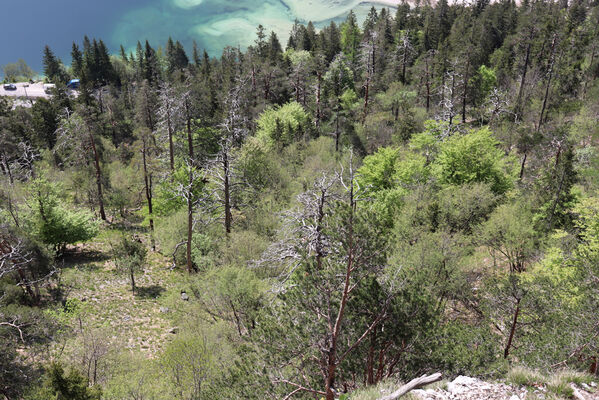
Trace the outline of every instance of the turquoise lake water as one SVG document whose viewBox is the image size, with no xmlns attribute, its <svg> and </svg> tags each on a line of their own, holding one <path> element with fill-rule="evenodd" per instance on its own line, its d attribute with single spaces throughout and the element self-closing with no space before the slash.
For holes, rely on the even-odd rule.
<svg viewBox="0 0 599 400">
<path fill-rule="evenodd" d="M 301 22 L 314 21 L 317 26 L 328 24 L 331 20 L 342 21 L 351 8 L 361 17 L 365 16 L 372 4 L 358 0 L 107 0 L 1 0 L 0 45 L 0 66 L 22 58 L 37 71 L 41 70 L 42 47 L 47 43 L 66 64 L 70 64 L 70 50 L 73 39 L 80 43 L 84 35 L 103 39 L 112 51 L 116 52 L 122 43 L 128 50 L 133 49 L 137 41 L 148 39 L 153 46 L 163 45 L 169 36 L 181 41 L 189 51 L 194 40 L 213 56 L 218 56 L 225 45 L 245 47 L 253 42 L 257 25 L 261 24 L 278 33 L 284 47 L 291 27 L 296 18 Z"/>
</svg>

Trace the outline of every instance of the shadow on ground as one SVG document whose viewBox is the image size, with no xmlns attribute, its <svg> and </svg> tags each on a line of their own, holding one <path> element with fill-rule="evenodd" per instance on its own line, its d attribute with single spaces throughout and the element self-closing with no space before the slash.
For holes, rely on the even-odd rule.
<svg viewBox="0 0 599 400">
<path fill-rule="evenodd" d="M 70 268 L 76 266 L 81 268 L 92 269 L 98 268 L 98 263 L 103 263 L 110 258 L 106 253 L 96 250 L 76 248 L 67 250 L 57 261 L 60 267 Z"/>
<path fill-rule="evenodd" d="M 153 285 L 149 286 L 141 287 L 136 287 L 135 295 L 139 298 L 146 299 L 154 299 L 158 297 L 165 292 L 165 288 L 161 286 L 157 285 Z"/>
</svg>

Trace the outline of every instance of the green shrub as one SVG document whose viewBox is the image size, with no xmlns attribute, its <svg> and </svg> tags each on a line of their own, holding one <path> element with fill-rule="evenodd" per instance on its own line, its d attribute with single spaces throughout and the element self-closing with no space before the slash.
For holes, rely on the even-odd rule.
<svg viewBox="0 0 599 400">
<path fill-rule="evenodd" d="M 30 217 L 30 222 L 32 229 L 42 242 L 53 247 L 56 252 L 62 252 L 67 245 L 88 240 L 96 236 L 99 231 L 99 224 L 93 220 L 93 215 L 87 211 L 79 210 L 69 210 L 64 204 L 59 202 L 58 194 L 60 190 L 59 185 L 43 179 L 35 179 L 30 186 L 31 205 L 32 211 Z"/>
<path fill-rule="evenodd" d="M 99 387 L 89 387 L 87 380 L 77 370 L 71 369 L 67 374 L 62 365 L 57 363 L 51 363 L 45 374 L 42 385 L 38 388 L 33 390 L 26 398 L 28 400 L 48 400 L 52 399 L 61 400 L 100 400 L 103 395 Z"/>
</svg>

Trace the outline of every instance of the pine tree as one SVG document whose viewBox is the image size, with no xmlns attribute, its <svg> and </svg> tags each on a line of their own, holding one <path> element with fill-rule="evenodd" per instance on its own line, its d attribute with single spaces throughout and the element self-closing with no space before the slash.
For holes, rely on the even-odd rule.
<svg viewBox="0 0 599 400">
<path fill-rule="evenodd" d="M 83 75 L 83 56 L 77 44 L 73 41 L 71 54 L 72 62 L 71 66 L 73 71 L 74 76 L 81 79 Z"/>
<path fill-rule="evenodd" d="M 47 79 L 51 82 L 57 83 L 62 81 L 64 75 L 62 70 L 60 61 L 54 54 L 48 45 L 44 46 L 43 65 L 44 73 Z"/>
<path fill-rule="evenodd" d="M 276 33 L 272 31 L 269 38 L 268 47 L 268 57 L 271 62 L 275 63 L 281 58 L 282 54 L 282 47 Z"/>
</svg>

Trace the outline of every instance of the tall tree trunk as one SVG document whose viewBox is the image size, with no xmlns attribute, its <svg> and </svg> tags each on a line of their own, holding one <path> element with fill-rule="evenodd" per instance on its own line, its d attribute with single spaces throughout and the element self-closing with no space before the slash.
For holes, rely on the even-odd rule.
<svg viewBox="0 0 599 400">
<path fill-rule="evenodd" d="M 152 200 L 151 183 L 151 179 L 148 173 L 147 166 L 147 162 L 146 158 L 147 148 L 146 137 L 143 140 L 143 148 L 142 153 L 144 176 L 145 191 L 148 207 L 149 222 L 150 228 L 151 240 L 152 250 L 155 251 L 156 249 L 154 235 L 153 207 Z"/>
<path fill-rule="evenodd" d="M 367 372 L 366 381 L 367 385 L 371 385 L 375 383 L 374 374 L 374 357 L 376 342 L 376 330 L 373 330 L 370 335 L 371 339 L 368 351 L 367 360 Z"/>
<path fill-rule="evenodd" d="M 547 81 L 544 97 L 540 114 L 539 121 L 537 127 L 537 132 L 539 132 L 543 122 L 545 112 L 548 99 L 555 61 L 555 47 L 557 40 L 557 34 L 555 34 L 552 42 L 551 49 L 550 62 Z"/>
<path fill-rule="evenodd" d="M 451 107 L 449 121 L 449 123 L 450 127 L 453 123 L 454 111 L 454 103 L 455 83 L 456 80 L 455 75 L 455 69 L 452 73 L 452 77 L 451 96 L 450 100 L 451 104 Z"/>
<path fill-rule="evenodd" d="M 319 70 L 317 73 L 317 83 L 316 104 L 316 119 L 315 123 L 316 127 L 320 127 L 321 115 L 321 92 L 322 76 L 322 72 Z"/>
<path fill-rule="evenodd" d="M 135 294 L 136 284 L 135 286 L 134 272 L 133 268 L 130 268 L 130 277 L 131 283 L 132 293 Z"/>
<path fill-rule="evenodd" d="M 224 187 L 224 200 L 225 222 L 225 231 L 228 236 L 231 232 L 232 218 L 231 212 L 230 189 L 230 168 L 228 156 L 226 150 L 223 154 L 223 161 Z"/>
<path fill-rule="evenodd" d="M 520 311 L 520 301 L 521 301 L 518 297 L 516 300 L 516 308 L 514 314 L 511 328 L 507 343 L 504 352 L 504 358 L 508 358 L 512 344 L 515 333 L 518 320 L 518 318 Z"/>
<path fill-rule="evenodd" d="M 193 165 L 195 165 L 194 154 L 193 141 L 193 137 L 191 127 L 191 113 L 190 106 L 187 99 L 185 100 L 186 118 L 186 125 L 188 145 L 188 153 L 190 161 Z"/>
<path fill-rule="evenodd" d="M 30 284 L 22 268 L 18 268 L 17 271 L 22 284 L 26 291 L 34 302 L 35 306 L 39 304 L 39 296 L 36 296 L 36 295 L 32 289 Z"/>
<path fill-rule="evenodd" d="M 299 71 L 296 72 L 295 92 L 296 102 L 298 103 L 300 103 L 300 80 Z"/>
<path fill-rule="evenodd" d="M 527 45 L 525 56 L 525 60 L 523 68 L 522 73 L 518 95 L 516 101 L 515 113 L 519 115 L 521 112 L 522 103 L 521 105 L 524 87 L 526 82 L 526 77 L 529 64 L 530 60 L 530 54 L 532 42 L 533 33 L 532 29 L 530 35 Z"/>
<path fill-rule="evenodd" d="M 405 84 L 406 69 L 407 59 L 407 49 L 408 48 L 404 49 L 404 53 L 402 59 L 402 63 L 401 82 L 403 84 Z"/>
<path fill-rule="evenodd" d="M 429 60 L 427 56 L 425 59 L 425 72 L 426 100 L 426 111 L 428 115 L 430 108 L 430 82 L 429 77 L 430 79 L 429 72 Z"/>
<path fill-rule="evenodd" d="M 3 158 L 2 162 L 3 168 L 8 176 L 9 177 L 9 181 L 11 186 L 14 184 L 14 180 L 10 166 L 10 165 L 8 162 L 7 157 L 5 151 L 2 151 Z"/>
<path fill-rule="evenodd" d="M 524 154 L 521 164 L 521 167 L 519 175 L 519 181 L 521 182 L 523 179 L 525 169 L 525 165 L 527 160 L 527 151 L 525 151 Z"/>
<path fill-rule="evenodd" d="M 351 283 L 351 278 L 354 267 L 354 241 L 353 222 L 355 209 L 353 181 L 350 184 L 350 211 L 348 223 L 348 257 L 346 263 L 345 277 L 343 291 L 335 323 L 331 333 L 331 339 L 326 362 L 326 371 L 325 386 L 326 400 L 335 400 L 334 388 L 337 368 L 337 345 L 341 331 L 341 327 L 344 319 L 345 308 L 348 302 Z"/>
<path fill-rule="evenodd" d="M 152 112 L 149 106 L 149 103 L 146 98 L 146 112 L 149 126 L 148 126 L 151 131 L 154 131 L 154 122 L 152 116 Z"/>
<path fill-rule="evenodd" d="M 467 100 L 468 84 L 470 69 L 470 59 L 468 56 L 467 60 L 466 69 L 464 79 L 464 84 L 462 96 L 462 123 L 466 123 L 466 104 Z"/>
<path fill-rule="evenodd" d="M 167 127 L 168 131 L 169 151 L 169 155 L 170 167 L 171 171 L 174 171 L 174 153 L 173 136 L 173 132 L 171 118 L 171 113 L 170 104 L 168 104 L 167 107 Z"/>
<path fill-rule="evenodd" d="M 587 73 L 587 75 L 590 75 L 589 72 L 592 71 L 592 66 L 593 68 L 594 61 L 596 54 L 596 44 L 593 44 L 592 49 L 592 51 L 589 65 Z M 586 95 L 587 89 L 588 84 L 592 77 L 588 76 L 585 80 L 582 95 L 583 93 L 583 97 Z"/>
<path fill-rule="evenodd" d="M 94 160 L 96 179 L 98 194 L 98 199 L 101 219 L 105 221 L 107 220 L 104 208 L 102 185 L 101 178 L 102 178 L 100 166 L 99 161 L 99 157 L 95 143 L 95 140 L 92 133 L 89 133 L 90 141 L 91 145 L 94 156 Z"/>
<path fill-rule="evenodd" d="M 192 246 L 193 224 L 193 195 L 192 190 L 193 178 L 192 167 L 190 164 L 189 169 L 189 182 L 190 192 L 187 196 L 187 215 L 188 219 L 187 224 L 187 232 L 186 255 L 186 262 L 188 273 L 191 273 L 193 269 L 192 256 Z"/>
<path fill-rule="evenodd" d="M 335 125 L 336 123 L 335 138 L 335 150 L 338 151 L 339 151 L 340 132 L 339 125 L 339 110 L 340 106 L 338 105 L 337 104 L 336 114 L 336 118 Z"/>
<path fill-rule="evenodd" d="M 365 119 L 366 119 L 369 102 L 369 93 L 370 79 L 370 75 L 368 75 L 368 76 L 365 83 L 365 94 L 364 107 L 364 111 L 362 123 L 365 123 Z"/>
</svg>

